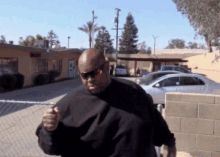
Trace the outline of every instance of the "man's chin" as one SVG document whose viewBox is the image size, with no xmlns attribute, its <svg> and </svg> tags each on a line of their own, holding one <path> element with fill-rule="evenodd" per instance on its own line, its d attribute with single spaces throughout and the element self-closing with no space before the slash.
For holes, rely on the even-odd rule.
<svg viewBox="0 0 220 157">
<path fill-rule="evenodd" d="M 98 88 L 99 87 L 89 87 L 89 89 L 87 89 L 91 92 L 90 93 L 94 94 L 98 94 L 100 92 Z"/>
</svg>

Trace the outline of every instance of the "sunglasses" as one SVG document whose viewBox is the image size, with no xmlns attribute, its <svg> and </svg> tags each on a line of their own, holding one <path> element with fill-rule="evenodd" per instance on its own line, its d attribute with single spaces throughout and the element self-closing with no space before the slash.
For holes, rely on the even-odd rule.
<svg viewBox="0 0 220 157">
<path fill-rule="evenodd" d="M 105 62 L 104 64 L 97 68 L 92 71 L 85 73 L 80 73 L 79 71 L 79 73 L 83 79 L 88 79 L 90 75 L 91 78 L 94 78 L 103 72 L 104 68 L 104 66 Z"/>
</svg>

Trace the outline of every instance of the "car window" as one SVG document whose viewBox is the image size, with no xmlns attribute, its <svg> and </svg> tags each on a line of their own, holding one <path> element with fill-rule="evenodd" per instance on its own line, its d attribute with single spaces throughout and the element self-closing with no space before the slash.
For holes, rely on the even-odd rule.
<svg viewBox="0 0 220 157">
<path fill-rule="evenodd" d="M 163 87 L 176 86 L 179 84 L 179 77 L 170 77 L 172 78 L 168 78 L 160 82 L 160 85 Z"/>
<path fill-rule="evenodd" d="M 180 71 L 180 68 L 178 67 L 174 67 L 174 70 L 179 71 Z"/>
<path fill-rule="evenodd" d="M 180 77 L 180 85 L 188 86 L 189 85 L 199 85 L 199 79 L 196 77 Z"/>
<path fill-rule="evenodd" d="M 165 67 L 162 69 L 167 70 L 173 70 L 173 67 Z"/>
<path fill-rule="evenodd" d="M 199 85 L 205 85 L 205 84 L 200 78 L 199 81 Z"/>
</svg>

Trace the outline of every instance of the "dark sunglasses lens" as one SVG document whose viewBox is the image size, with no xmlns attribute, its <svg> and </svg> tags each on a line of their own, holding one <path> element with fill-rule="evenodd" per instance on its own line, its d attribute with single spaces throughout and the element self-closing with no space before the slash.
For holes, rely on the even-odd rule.
<svg viewBox="0 0 220 157">
<path fill-rule="evenodd" d="M 88 79 L 89 76 L 93 78 L 97 75 L 97 71 L 93 71 L 83 74 L 82 75 L 83 78 Z"/>
</svg>

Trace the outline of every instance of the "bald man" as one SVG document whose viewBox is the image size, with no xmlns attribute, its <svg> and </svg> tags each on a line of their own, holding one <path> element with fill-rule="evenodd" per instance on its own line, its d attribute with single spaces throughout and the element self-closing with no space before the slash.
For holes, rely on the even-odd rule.
<svg viewBox="0 0 220 157">
<path fill-rule="evenodd" d="M 175 140 L 174 136 L 170 131 L 165 121 L 159 112 L 153 107 L 151 97 L 138 85 L 130 81 L 122 79 L 111 78 L 109 72 L 109 64 L 104 55 L 95 49 L 88 49 L 82 53 L 79 59 L 79 72 L 83 85 L 82 87 L 78 88 L 63 98 L 52 108 L 45 111 L 42 122 L 37 129 L 36 133 L 39 145 L 46 154 L 53 155 L 60 155 L 63 157 L 89 157 L 87 156 L 96 157 L 156 157 L 155 146 L 160 146 L 164 144 L 168 146 L 168 157 L 175 157 L 176 153 Z"/>
</svg>

